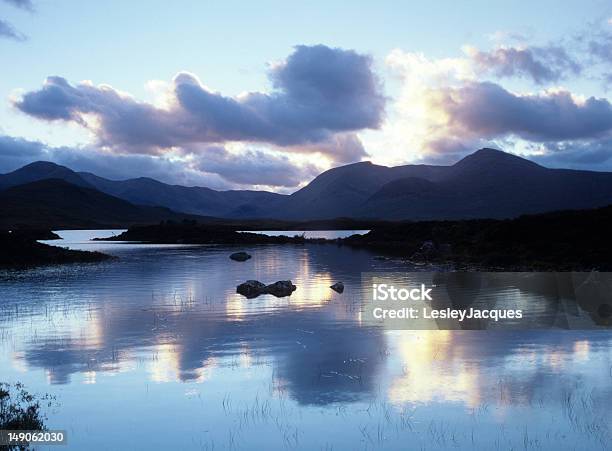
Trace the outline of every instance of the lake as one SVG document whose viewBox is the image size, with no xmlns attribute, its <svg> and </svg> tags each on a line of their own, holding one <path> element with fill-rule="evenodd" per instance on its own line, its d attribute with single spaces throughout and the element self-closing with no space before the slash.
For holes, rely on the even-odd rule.
<svg viewBox="0 0 612 451">
<path fill-rule="evenodd" d="M 64 240 L 49 243 L 77 249 L 100 250 L 118 256 L 118 260 L 96 264 L 57 266 L 0 274 L 0 381 L 24 383 L 31 392 L 56 396 L 56 402 L 47 412 L 49 429 L 66 429 L 69 449 L 106 450 L 128 449 L 245 450 L 382 450 L 609 449 L 612 430 L 612 335 L 609 330 L 392 330 L 362 320 L 363 291 L 362 274 L 414 272 L 408 262 L 378 258 L 373 252 L 326 244 L 240 247 L 254 257 L 246 262 L 232 262 L 227 256 L 237 249 L 221 246 L 186 246 L 88 241 L 93 237 L 111 236 L 122 231 L 59 231 Z M 266 294 L 250 301 L 235 293 L 236 285 L 249 278 L 268 283 L 289 278 L 299 287 L 290 297 L 276 298 Z M 504 298 L 541 313 L 543 295 L 515 289 L 503 292 Z M 339 295 L 328 287 L 338 280 L 345 283 L 345 292 Z"/>
</svg>

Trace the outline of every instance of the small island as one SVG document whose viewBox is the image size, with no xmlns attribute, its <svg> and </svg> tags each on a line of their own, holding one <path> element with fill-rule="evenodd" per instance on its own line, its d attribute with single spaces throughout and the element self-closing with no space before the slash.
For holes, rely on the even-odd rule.
<svg viewBox="0 0 612 451">
<path fill-rule="evenodd" d="M 235 224 L 211 223 L 202 223 L 187 220 L 182 222 L 168 221 L 163 221 L 157 225 L 139 226 L 130 227 L 127 231 L 119 235 L 107 238 L 97 238 L 96 241 L 133 241 L 154 244 L 193 244 L 246 245 L 269 244 L 284 244 L 327 243 L 331 240 L 306 238 L 302 235 L 286 236 L 270 236 L 258 233 L 237 231 Z M 267 229 L 264 224 L 263 230 Z"/>
</svg>

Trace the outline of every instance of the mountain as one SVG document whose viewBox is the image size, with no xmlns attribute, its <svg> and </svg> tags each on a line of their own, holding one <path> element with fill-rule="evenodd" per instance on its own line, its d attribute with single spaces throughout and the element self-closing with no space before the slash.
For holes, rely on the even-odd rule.
<svg viewBox="0 0 612 451">
<path fill-rule="evenodd" d="M 0 190 L 36 181 L 48 179 L 61 179 L 78 186 L 94 188 L 75 172 L 68 168 L 51 162 L 39 161 L 27 165 L 8 174 L 0 174 Z"/>
<path fill-rule="evenodd" d="M 34 226 L 57 229 L 62 228 L 78 228 L 123 227 L 131 225 L 157 223 L 163 220 L 181 221 L 185 219 L 194 219 L 194 217 L 174 212 L 165 208 L 136 206 L 126 201 L 100 192 L 92 188 L 75 185 L 61 179 L 46 179 L 11 187 L 0 192 L 0 230 L 21 225 Z"/>
<path fill-rule="evenodd" d="M 159 206 L 189 214 L 220 217 L 234 217 L 261 216 L 286 196 L 266 191 L 237 190 L 219 191 L 203 187 L 188 187 L 166 184 L 150 178 L 138 178 L 121 181 L 110 180 L 87 172 L 76 172 L 68 168 L 54 163 L 41 161 L 30 164 L 8 174 L 0 175 L 0 190 L 23 184 L 46 179 L 62 179 L 74 185 L 91 188 L 125 200 L 136 205 Z"/>
<path fill-rule="evenodd" d="M 262 191 L 217 191 L 203 187 L 188 187 L 167 184 L 148 178 L 138 178 L 122 181 L 109 180 L 90 173 L 75 172 L 67 168 L 46 162 L 33 163 L 9 174 L 0 175 L 0 190 L 26 183 L 52 178 L 64 180 L 73 185 L 98 191 L 139 206 L 159 206 L 184 213 L 232 219 L 326 220 L 337 218 L 404 220 L 491 218 L 501 219 L 556 210 L 593 208 L 612 204 L 612 173 L 546 168 L 526 159 L 494 149 L 482 149 L 449 166 L 411 165 L 389 167 L 362 162 L 331 169 L 322 173 L 303 188 L 290 195 L 283 195 Z"/>
<path fill-rule="evenodd" d="M 494 149 L 484 148 L 449 166 L 408 165 L 395 167 L 378 166 L 367 162 L 358 163 L 328 170 L 317 177 L 307 186 L 289 196 L 281 207 L 286 219 L 300 220 L 345 217 L 364 219 L 409 220 L 427 220 L 485 218 L 507 218 L 556 210 L 593 208 L 612 204 L 612 173 L 546 168 L 526 159 Z"/>
<path fill-rule="evenodd" d="M 420 177 L 426 180 L 436 181 L 442 179 L 447 168 L 442 166 L 410 165 L 394 167 L 379 166 L 368 162 L 361 162 L 327 170 L 318 176 L 306 186 L 289 196 L 282 205 L 281 209 L 287 219 L 323 219 L 341 217 L 354 217 L 361 209 L 371 196 L 387 184 L 399 179 L 407 177 Z"/>
<path fill-rule="evenodd" d="M 235 211 L 242 209 L 251 209 L 255 211 L 256 206 L 263 210 L 272 204 L 286 197 L 279 194 L 263 191 L 236 190 L 218 191 L 204 187 L 186 187 L 178 185 L 169 185 L 150 178 L 138 178 L 121 181 L 115 181 L 103 178 L 90 173 L 78 173 L 81 179 L 102 192 L 121 198 L 138 205 L 162 206 L 186 213 L 209 216 L 226 217 L 233 216 Z"/>
<path fill-rule="evenodd" d="M 426 176 L 398 179 L 386 184 L 370 196 L 353 214 L 357 217 L 371 217 L 391 219 L 411 219 L 415 220 L 432 219 L 507 218 L 528 214 L 565 209 L 583 209 L 599 207 L 612 204 L 612 173 L 546 168 L 528 160 L 493 149 L 482 149 L 445 168 L 444 175 L 434 181 Z"/>
</svg>

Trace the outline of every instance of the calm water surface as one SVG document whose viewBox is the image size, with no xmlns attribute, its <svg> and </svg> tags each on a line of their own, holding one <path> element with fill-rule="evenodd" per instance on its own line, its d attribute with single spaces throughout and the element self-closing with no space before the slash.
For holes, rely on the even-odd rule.
<svg viewBox="0 0 612 451">
<path fill-rule="evenodd" d="M 106 450 L 129 449 L 246 450 L 291 449 L 316 450 L 403 449 L 546 449 L 611 449 L 612 421 L 612 336 L 609 330 L 459 331 L 389 331 L 360 321 L 361 274 L 411 270 L 402 262 L 379 260 L 370 252 L 329 245 L 245 247 L 254 258 L 241 264 L 227 259 L 236 248 L 213 246 L 153 246 L 134 243 L 89 242 L 90 237 L 110 236 L 121 231 L 60 231 L 65 240 L 53 244 L 82 249 L 100 249 L 121 258 L 112 262 L 38 269 L 0 274 L 0 381 L 23 381 L 31 391 L 55 395 L 58 403 L 48 411 L 48 427 L 68 430 L 68 449 Z M 237 284 L 249 278 L 269 282 L 289 278 L 299 287 L 291 297 L 278 299 L 267 295 L 249 301 L 234 293 Z M 537 309 L 537 296 L 517 290 L 506 296 Z M 344 294 L 337 294 L 328 287 L 339 279 L 347 285 Z"/>
</svg>

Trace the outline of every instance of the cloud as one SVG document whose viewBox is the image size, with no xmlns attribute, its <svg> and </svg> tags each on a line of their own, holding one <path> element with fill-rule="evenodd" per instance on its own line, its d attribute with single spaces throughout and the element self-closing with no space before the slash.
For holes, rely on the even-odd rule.
<svg viewBox="0 0 612 451">
<path fill-rule="evenodd" d="M 26 36 L 21 33 L 13 28 L 12 25 L 7 22 L 0 19 L 0 38 L 4 38 L 11 39 L 17 41 L 22 41 L 26 40 Z"/>
<path fill-rule="evenodd" d="M 612 155 L 612 105 L 608 99 L 579 96 L 566 89 L 558 88 L 526 92 L 512 92 L 498 83 L 483 80 L 483 71 L 477 69 L 470 57 L 430 59 L 421 54 L 394 50 L 387 59 L 387 64 L 402 80 L 401 93 L 389 109 L 390 122 L 382 127 L 386 134 L 383 149 L 392 149 L 409 161 L 439 164 L 451 163 L 480 147 L 494 147 L 536 157 L 559 166 L 595 169 L 599 163 L 612 170 L 612 162 L 607 157 Z M 371 141 L 366 140 L 371 151 Z"/>
<path fill-rule="evenodd" d="M 51 161 L 78 171 L 91 172 L 103 177 L 116 180 L 120 180 L 142 176 L 155 178 L 168 183 L 175 183 L 191 185 L 204 185 L 218 188 L 227 189 L 233 186 L 214 174 L 207 174 L 191 170 L 186 162 L 143 155 L 118 155 L 106 152 L 93 148 L 51 147 L 37 141 L 32 141 L 9 136 L 0 136 L 0 173 L 10 172 L 34 161 Z"/>
<path fill-rule="evenodd" d="M 1 19 L 0 20 L 0 38 L 11 39 L 17 41 L 24 41 L 28 38 L 25 35 L 18 31 L 9 23 Z M 34 11 L 34 7 L 31 0 L 3 0 L 5 2 L 22 9 L 32 12 Z"/>
<path fill-rule="evenodd" d="M 260 150 L 249 149 L 239 153 L 232 153 L 222 147 L 211 147 L 198 159 L 197 167 L 206 172 L 218 174 L 228 181 L 241 185 L 260 185 L 280 187 L 295 187 L 306 179 L 314 178 L 320 171 L 316 166 L 309 164 L 300 167 L 294 163 L 285 155 L 273 154 Z"/>
<path fill-rule="evenodd" d="M 466 155 L 471 153 L 480 148 L 489 147 L 498 148 L 502 147 L 486 140 L 476 138 L 472 139 L 468 139 L 450 136 L 441 136 L 439 137 L 434 137 L 427 142 L 427 148 L 426 161 L 430 164 L 440 164 L 445 165 L 452 164 L 456 162 Z"/>
<path fill-rule="evenodd" d="M 38 142 L 25 140 L 25 139 L 0 135 L 0 173 L 11 171 L 33 161 L 47 158 L 46 150 L 45 146 Z"/>
<path fill-rule="evenodd" d="M 256 187 L 284 191 L 288 188 L 294 188 L 318 174 L 320 170 L 312 164 L 296 164 L 285 156 L 262 151 L 249 149 L 243 152 L 231 152 L 220 146 L 208 146 L 196 153 L 182 152 L 171 157 L 133 154 L 121 155 L 91 147 L 50 147 L 40 142 L 0 135 L 0 173 L 10 172 L 34 161 L 51 161 L 77 171 L 90 172 L 100 176 L 115 180 L 121 180 L 138 177 L 149 177 L 171 184 L 206 186 L 215 189 L 243 189 Z"/>
<path fill-rule="evenodd" d="M 612 72 L 606 74 L 604 74 L 603 79 L 604 88 L 609 91 L 610 90 L 612 90 Z"/>
<path fill-rule="evenodd" d="M 540 84 L 557 81 L 572 75 L 578 75 L 582 70 L 581 64 L 568 53 L 562 46 L 533 47 L 502 47 L 489 51 L 481 51 L 472 47 L 467 47 L 465 51 L 474 64 L 477 71 L 485 73 L 492 73 L 498 77 L 524 77 L 531 78 L 535 83 Z"/>
<path fill-rule="evenodd" d="M 532 150 L 536 152 L 531 159 L 543 165 L 550 167 L 572 168 L 577 169 L 600 170 L 612 171 L 612 137 L 599 140 L 587 140 L 575 142 L 545 143 L 539 146 L 534 146 Z"/>
<path fill-rule="evenodd" d="M 34 6 L 32 1 L 30 0 L 2 0 L 5 2 L 10 4 L 14 6 L 31 12 L 34 11 Z"/>
<path fill-rule="evenodd" d="M 489 82 L 468 82 L 460 87 L 447 87 L 430 90 L 428 95 L 431 108 L 445 115 L 447 129 L 455 136 L 490 138 L 512 135 L 531 141 L 561 141 L 601 137 L 612 131 L 612 106 L 607 99 L 590 97 L 584 100 L 575 98 L 570 92 L 563 90 L 521 95 L 512 93 L 497 84 Z"/>
<path fill-rule="evenodd" d="M 591 54 L 603 62 L 608 63 L 612 63 L 612 34 L 605 32 L 601 32 L 590 38 L 588 45 L 588 49 Z"/>
<path fill-rule="evenodd" d="M 498 30 L 486 36 L 492 41 L 498 43 L 507 41 L 524 42 L 528 41 L 528 36 L 523 33 L 515 31 L 502 30 Z"/>
<path fill-rule="evenodd" d="M 298 153 L 318 153 L 324 155 L 330 156 L 335 164 L 344 164 L 362 160 L 364 158 L 369 156 L 364 147 L 362 142 L 356 133 L 336 133 L 324 141 L 311 144 L 300 145 L 286 149 Z"/>
<path fill-rule="evenodd" d="M 41 89 L 26 93 L 13 104 L 28 115 L 47 121 L 59 120 L 79 123 L 92 131 L 101 146 L 129 152 L 159 154 L 170 148 L 201 144 L 235 142 L 260 142 L 277 146 L 325 153 L 334 161 L 336 150 L 342 159 L 346 159 L 347 147 L 334 147 L 334 143 L 340 144 L 335 135 L 355 132 L 363 129 L 380 127 L 383 117 L 385 101 L 380 84 L 372 70 L 370 58 L 352 51 L 319 46 L 297 46 L 286 60 L 272 66 L 269 74 L 274 89 L 270 92 L 251 92 L 235 97 L 228 97 L 207 89 L 193 73 L 181 72 L 173 79 L 169 105 L 164 108 L 140 101 L 107 85 L 95 86 L 90 83 L 81 83 L 74 86 L 62 77 L 48 77 Z M 354 146 L 353 162 L 364 154 L 362 147 Z"/>
</svg>

